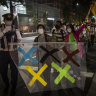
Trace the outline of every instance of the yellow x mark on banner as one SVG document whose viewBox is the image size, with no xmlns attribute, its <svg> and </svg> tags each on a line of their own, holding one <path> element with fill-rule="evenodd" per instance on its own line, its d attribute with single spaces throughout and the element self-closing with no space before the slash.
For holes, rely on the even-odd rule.
<svg viewBox="0 0 96 96">
<path fill-rule="evenodd" d="M 46 86 L 48 84 L 43 80 L 44 79 L 40 77 L 40 76 L 48 66 L 47 64 L 43 64 L 45 65 L 36 73 L 28 66 L 26 66 L 26 68 L 30 74 L 34 76 L 31 81 L 30 81 L 28 85 L 31 87 L 34 83 L 37 79 L 40 83 L 41 82 L 42 85 Z"/>
</svg>

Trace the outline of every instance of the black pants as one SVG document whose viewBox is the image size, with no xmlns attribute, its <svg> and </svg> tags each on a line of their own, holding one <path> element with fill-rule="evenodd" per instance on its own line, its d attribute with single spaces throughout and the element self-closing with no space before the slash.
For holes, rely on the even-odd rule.
<svg viewBox="0 0 96 96">
<path fill-rule="evenodd" d="M 16 88 L 17 84 L 18 75 L 18 71 L 12 59 L 11 58 L 10 53 L 8 52 L 0 51 L 0 70 L 1 76 L 6 86 L 9 85 L 9 81 L 8 77 L 7 73 L 8 75 L 8 66 L 10 63 L 11 75 L 11 83 L 14 88 Z"/>
<path fill-rule="evenodd" d="M 91 35 L 91 43 L 92 47 L 94 44 L 94 40 L 95 36 L 93 35 Z"/>
</svg>

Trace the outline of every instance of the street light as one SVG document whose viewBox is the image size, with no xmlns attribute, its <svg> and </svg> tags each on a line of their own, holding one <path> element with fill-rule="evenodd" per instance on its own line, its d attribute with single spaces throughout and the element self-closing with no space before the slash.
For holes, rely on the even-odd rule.
<svg viewBox="0 0 96 96">
<path fill-rule="evenodd" d="M 79 22 L 80 24 L 80 17 L 79 13 L 80 15 L 79 10 L 79 3 L 77 1 L 76 6 L 77 13 L 78 15 L 77 14 Z"/>
<path fill-rule="evenodd" d="M 77 3 L 76 6 L 79 6 L 79 3 Z"/>
</svg>

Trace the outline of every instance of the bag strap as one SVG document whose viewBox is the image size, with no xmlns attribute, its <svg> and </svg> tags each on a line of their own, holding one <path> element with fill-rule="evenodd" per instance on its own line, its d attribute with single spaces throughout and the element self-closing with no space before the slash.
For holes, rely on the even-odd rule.
<svg viewBox="0 0 96 96">
<path fill-rule="evenodd" d="M 62 36 L 62 40 L 64 41 L 64 37 L 63 30 L 61 28 L 60 32 Z"/>
</svg>

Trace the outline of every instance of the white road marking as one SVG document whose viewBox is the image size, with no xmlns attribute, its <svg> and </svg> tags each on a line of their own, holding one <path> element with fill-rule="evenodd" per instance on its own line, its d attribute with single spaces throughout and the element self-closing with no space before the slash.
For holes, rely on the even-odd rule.
<svg viewBox="0 0 96 96">
<path fill-rule="evenodd" d="M 94 73 L 90 72 L 81 72 L 81 76 L 82 75 L 86 77 L 91 77 L 89 78 L 93 77 Z"/>
</svg>

